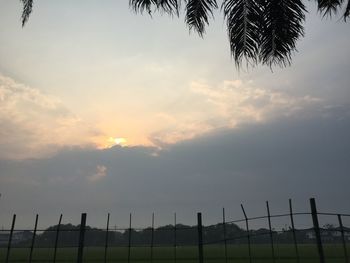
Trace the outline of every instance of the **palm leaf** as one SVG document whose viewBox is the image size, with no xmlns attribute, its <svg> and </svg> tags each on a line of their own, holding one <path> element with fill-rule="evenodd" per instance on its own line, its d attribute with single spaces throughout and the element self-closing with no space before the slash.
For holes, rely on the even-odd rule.
<svg viewBox="0 0 350 263">
<path fill-rule="evenodd" d="M 22 21 L 22 28 L 25 25 L 28 20 L 31 13 L 32 12 L 33 0 L 21 0 L 21 1 L 23 4 Z"/>
<path fill-rule="evenodd" d="M 158 0 L 157 3 L 157 8 L 171 15 L 173 15 L 175 13 L 177 15 L 179 15 L 179 5 L 178 0 Z"/>
<path fill-rule="evenodd" d="M 237 66 L 239 67 L 243 58 L 256 64 L 259 51 L 261 15 L 260 6 L 256 0 L 225 0 L 222 5 L 224 16 L 226 20 L 227 28 L 230 44 L 231 53 Z"/>
<path fill-rule="evenodd" d="M 348 0 L 348 2 L 346 8 L 346 9 L 343 16 L 344 16 L 344 20 L 346 21 L 349 16 L 350 18 L 350 0 Z"/>
<path fill-rule="evenodd" d="M 209 25 L 209 16 L 213 16 L 213 10 L 217 8 L 217 4 L 216 0 L 187 0 L 186 9 L 186 13 L 185 20 L 190 30 L 195 29 L 193 30 L 197 31 L 200 36 L 204 36 L 203 35 L 205 31 L 205 24 Z"/>
<path fill-rule="evenodd" d="M 179 6 L 178 4 L 178 0 L 129 0 L 129 4 L 132 9 L 137 13 L 138 12 L 142 13 L 146 11 L 151 14 L 152 12 L 152 6 L 153 6 L 158 10 L 164 11 L 166 13 L 171 15 L 175 13 L 178 14 L 178 10 Z"/>
<path fill-rule="evenodd" d="M 148 11 L 146 12 L 151 13 L 151 9 L 152 5 L 157 5 L 157 1 L 155 0 L 129 0 L 129 5 L 136 13 L 138 12 L 143 13 L 144 11 Z"/>
<path fill-rule="evenodd" d="M 341 6 L 344 0 L 317 0 L 318 5 L 318 9 L 322 14 L 323 12 L 323 16 L 335 14 Z"/>
<path fill-rule="evenodd" d="M 222 7 L 226 21 L 232 55 L 238 67 L 244 58 L 249 62 L 266 64 L 270 66 L 274 64 L 285 66 L 291 62 L 291 53 L 296 50 L 296 43 L 304 34 L 305 7 L 302 0 L 223 0 Z M 185 20 L 190 30 L 195 30 L 202 37 L 205 31 L 205 26 L 209 24 L 209 17 L 213 16 L 213 12 L 217 7 L 217 0 L 186 0 L 185 15 Z M 153 8 L 164 12 L 170 15 L 179 14 L 179 10 L 182 0 L 129 0 L 130 7 L 136 12 L 142 13 L 146 11 L 151 14 Z M 315 0 L 318 4 L 318 10 L 325 15 L 332 15 L 342 8 L 347 2 L 343 16 L 345 22 L 350 15 L 350 0 Z M 32 11 L 33 4 L 33 0 L 19 0 L 23 3 L 22 22 L 22 26 L 25 25 Z"/>
<path fill-rule="evenodd" d="M 304 35 L 304 30 L 303 23 L 305 19 L 305 7 L 301 0 L 263 0 L 260 2 L 263 12 L 263 25 L 261 31 L 260 59 L 263 64 L 267 64 L 271 67 L 274 63 L 282 66 L 290 65 L 292 52 L 296 50 L 296 43 L 298 39 Z"/>
</svg>

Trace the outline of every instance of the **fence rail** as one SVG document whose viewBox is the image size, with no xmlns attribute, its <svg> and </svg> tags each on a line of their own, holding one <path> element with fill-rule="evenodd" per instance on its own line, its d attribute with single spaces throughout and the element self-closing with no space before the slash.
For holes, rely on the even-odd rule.
<svg viewBox="0 0 350 263">
<path fill-rule="evenodd" d="M 310 212 L 294 212 L 291 199 L 289 202 L 289 213 L 281 214 L 271 214 L 270 205 L 266 201 L 266 216 L 248 217 L 243 205 L 241 205 L 243 219 L 227 221 L 225 214 L 225 209 L 223 209 L 222 222 L 212 225 L 204 226 L 202 222 L 202 213 L 197 213 L 197 226 L 187 226 L 177 223 L 176 214 L 174 214 L 174 223 L 168 226 L 155 228 L 155 217 L 152 213 L 151 227 L 145 228 L 132 228 L 132 215 L 130 214 L 128 228 L 110 228 L 110 214 L 107 215 L 106 228 L 92 228 L 86 225 L 87 213 L 82 213 L 80 226 L 62 225 L 62 215 L 60 215 L 57 226 L 46 229 L 38 229 L 39 216 L 36 215 L 33 229 L 16 229 L 16 214 L 12 217 L 11 229 L 0 229 L 0 262 L 78 262 L 129 262 L 139 261 L 156 262 L 221 262 L 247 262 L 251 263 L 255 261 L 276 262 L 315 262 L 319 263 L 332 262 L 349 262 L 347 241 L 350 241 L 350 228 L 345 227 L 343 222 L 345 218 L 350 219 L 350 214 L 325 213 L 317 211 L 315 198 L 310 198 Z M 295 220 L 296 216 L 306 216 L 312 219 L 312 228 L 295 228 Z M 330 216 L 336 218 L 338 227 L 320 227 L 319 216 Z M 283 218 L 289 221 L 289 229 L 274 230 L 272 219 Z M 268 228 L 253 230 L 250 223 L 257 220 L 265 220 Z M 313 246 L 317 248 L 317 253 L 300 253 Z M 327 252 L 332 245 L 335 249 L 332 257 L 327 257 Z M 35 251 L 43 251 L 47 256 L 38 258 Z M 284 254 L 280 252 L 281 247 L 289 253 Z M 253 249 L 261 251 L 259 255 L 254 254 Z M 238 223 L 244 224 L 243 228 L 237 226 Z M 285 240 L 283 242 L 279 241 L 282 236 Z M 26 255 L 23 250 L 30 250 Z M 155 237 L 161 236 L 160 241 Z M 62 250 L 66 253 L 62 257 Z M 90 251 L 94 251 L 95 255 Z"/>
</svg>

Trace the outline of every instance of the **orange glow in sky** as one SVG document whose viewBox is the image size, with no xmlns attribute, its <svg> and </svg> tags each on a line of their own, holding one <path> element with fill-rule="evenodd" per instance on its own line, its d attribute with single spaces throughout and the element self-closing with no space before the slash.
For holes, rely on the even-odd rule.
<svg viewBox="0 0 350 263">
<path fill-rule="evenodd" d="M 100 148 L 110 148 L 114 146 L 118 145 L 123 147 L 128 146 L 127 139 L 122 137 L 109 137 L 107 140 L 107 141 L 103 147 Z"/>
</svg>

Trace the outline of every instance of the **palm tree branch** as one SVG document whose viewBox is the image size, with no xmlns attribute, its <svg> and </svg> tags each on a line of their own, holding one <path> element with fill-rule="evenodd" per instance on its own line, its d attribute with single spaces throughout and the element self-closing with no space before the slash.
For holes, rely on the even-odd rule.
<svg viewBox="0 0 350 263">
<path fill-rule="evenodd" d="M 129 5 L 137 14 L 137 12 L 144 13 L 142 12 L 147 11 L 149 13 L 151 13 L 151 7 L 156 4 L 156 1 L 154 0 L 129 0 Z"/>
<path fill-rule="evenodd" d="M 179 7 L 178 0 L 129 0 L 129 5 L 137 14 L 138 12 L 142 13 L 146 10 L 150 15 L 152 12 L 152 7 L 153 7 L 157 10 L 159 10 L 171 15 L 175 14 L 174 13 L 178 15 Z"/>
<path fill-rule="evenodd" d="M 291 63 L 291 53 L 296 51 L 296 43 L 304 34 L 305 7 L 302 0 L 222 0 L 222 7 L 225 17 L 230 44 L 231 53 L 238 67 L 244 58 L 249 62 L 266 64 L 270 66 L 276 64 L 284 66 Z M 185 21 L 191 30 L 195 30 L 202 37 L 205 31 L 205 26 L 209 24 L 209 20 L 215 10 L 218 6 L 216 0 L 186 0 L 185 15 Z M 179 15 L 179 11 L 182 0 L 129 0 L 129 6 L 136 12 L 142 13 L 146 11 L 151 14 L 153 10 L 158 10 L 166 13 L 170 15 L 174 14 Z M 334 14 L 344 7 L 343 17 L 345 21 L 350 17 L 350 0 L 315 0 L 318 5 L 318 9 L 324 16 Z M 34 0 L 19 0 L 23 3 L 22 22 L 22 27 L 26 24 L 32 11 Z"/>
<path fill-rule="evenodd" d="M 340 7 L 341 7 L 344 0 L 317 0 L 318 8 L 318 9 L 322 14 L 323 12 L 323 16 L 329 15 L 330 17 L 332 14 L 336 14 Z"/>
<path fill-rule="evenodd" d="M 261 10 L 257 0 L 226 0 L 222 3 L 222 7 L 226 21 L 231 53 L 238 67 L 241 63 L 243 58 L 256 64 L 259 50 L 260 35 L 259 30 Z"/>
<path fill-rule="evenodd" d="M 296 41 L 304 35 L 304 30 L 303 23 L 305 19 L 305 7 L 301 0 L 262 0 L 261 3 L 263 11 L 263 23 L 261 35 L 260 56 L 261 63 L 271 66 L 277 64 L 283 66 L 290 64 L 292 52 L 296 50 Z"/>
<path fill-rule="evenodd" d="M 186 9 L 185 21 L 189 27 L 190 30 L 195 29 L 193 30 L 197 31 L 200 36 L 204 36 L 203 35 L 205 31 L 205 24 L 209 25 L 209 16 L 213 16 L 213 10 L 217 8 L 218 6 L 216 0 L 187 0 Z"/>
<path fill-rule="evenodd" d="M 178 3 L 178 0 L 158 0 L 157 3 L 157 5 L 158 9 L 162 10 L 166 13 L 172 15 L 175 13 L 178 17 L 179 13 L 180 0 Z"/>
<path fill-rule="evenodd" d="M 23 2 L 23 7 L 22 18 L 21 16 L 22 20 L 22 28 L 25 25 L 28 20 L 30 15 L 32 11 L 33 4 L 33 0 L 21 0 L 22 4 Z"/>
<path fill-rule="evenodd" d="M 349 16 L 350 18 L 350 0 L 348 0 L 348 2 L 343 16 L 345 21 L 346 21 Z"/>
</svg>

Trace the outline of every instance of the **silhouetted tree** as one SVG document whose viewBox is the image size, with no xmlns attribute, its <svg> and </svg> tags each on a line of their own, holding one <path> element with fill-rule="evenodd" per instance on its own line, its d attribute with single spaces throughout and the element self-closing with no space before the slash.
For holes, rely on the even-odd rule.
<svg viewBox="0 0 350 263">
<path fill-rule="evenodd" d="M 296 43 L 304 34 L 304 24 L 306 9 L 303 0 L 221 0 L 221 9 L 225 18 L 232 56 L 238 68 L 244 59 L 249 63 L 255 65 L 259 63 L 271 66 L 276 65 L 285 66 L 291 64 L 291 55 L 296 49 Z M 213 15 L 214 11 L 219 6 L 216 0 L 129 0 L 130 7 L 137 13 L 142 13 L 145 11 L 151 14 L 156 11 L 159 11 L 166 14 L 179 16 L 181 4 L 184 3 L 185 21 L 188 26 L 190 31 L 194 30 L 202 37 L 205 32 L 205 26 L 209 24 L 209 20 Z M 319 12 L 324 16 L 331 16 L 343 9 L 342 17 L 346 20 L 350 15 L 350 0 L 316 0 Z M 33 0 L 22 0 L 24 7 L 22 17 L 22 26 L 26 23 L 32 10 Z"/>
</svg>

